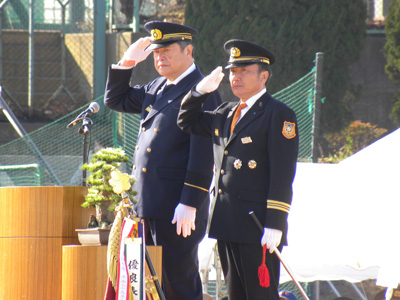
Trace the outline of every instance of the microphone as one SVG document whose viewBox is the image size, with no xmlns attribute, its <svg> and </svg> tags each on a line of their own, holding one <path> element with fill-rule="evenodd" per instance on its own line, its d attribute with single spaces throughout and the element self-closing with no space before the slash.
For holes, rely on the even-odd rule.
<svg viewBox="0 0 400 300">
<path fill-rule="evenodd" d="M 82 121 L 82 119 L 88 115 L 95 113 L 97 113 L 100 109 L 100 105 L 96 102 L 92 102 L 86 110 L 79 114 L 77 118 L 75 120 L 68 124 L 67 128 L 74 126 L 81 121 Z"/>
<path fill-rule="evenodd" d="M 97 102 L 93 102 L 91 103 L 90 103 L 89 107 L 78 116 L 77 119 L 81 117 L 85 114 L 86 115 L 94 113 L 96 113 L 100 110 L 100 106 Z"/>
</svg>

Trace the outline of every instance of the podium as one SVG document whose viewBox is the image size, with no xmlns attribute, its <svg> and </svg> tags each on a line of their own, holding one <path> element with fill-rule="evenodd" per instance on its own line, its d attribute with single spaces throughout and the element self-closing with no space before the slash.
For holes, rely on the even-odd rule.
<svg viewBox="0 0 400 300">
<path fill-rule="evenodd" d="M 0 187 L 0 299 L 51 300 L 103 300 L 107 281 L 106 260 L 107 246 L 80 246 L 75 228 L 86 228 L 90 215 L 95 213 L 94 208 L 86 208 L 80 207 L 88 188 L 80 187 Z M 147 247 L 155 269 L 161 282 L 161 247 Z"/>
<path fill-rule="evenodd" d="M 87 187 L 0 187 L 0 194 L 0 299 L 61 300 L 62 278 L 62 246 L 74 244 L 79 244 L 75 228 L 86 228 L 90 214 L 94 214 L 94 210 L 81 207 Z"/>
<path fill-rule="evenodd" d="M 63 246 L 62 263 L 62 300 L 103 300 L 108 276 L 107 273 L 107 246 L 74 246 Z M 162 254 L 161 246 L 147 246 L 152 262 L 161 284 Z M 146 265 L 146 276 L 151 274 Z"/>
</svg>

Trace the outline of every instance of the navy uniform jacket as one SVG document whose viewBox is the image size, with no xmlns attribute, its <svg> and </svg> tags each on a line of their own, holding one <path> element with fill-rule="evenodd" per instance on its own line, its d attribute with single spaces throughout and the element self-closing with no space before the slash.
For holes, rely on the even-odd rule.
<svg viewBox="0 0 400 300">
<path fill-rule="evenodd" d="M 209 202 L 208 191 L 212 176 L 212 145 L 210 140 L 199 137 L 192 136 L 180 130 L 177 125 L 177 117 L 182 99 L 194 85 L 204 77 L 198 68 L 184 78 L 156 101 L 157 92 L 166 82 L 166 77 L 160 77 L 145 85 L 132 87 L 129 86 L 132 70 L 115 70 L 110 67 L 107 81 L 104 101 L 106 106 L 116 111 L 141 114 L 141 125 L 134 158 L 133 174 L 136 180 L 134 188 L 138 193 L 136 197 L 138 202 L 135 208 L 140 217 L 151 218 L 167 218 L 172 220 L 175 209 L 179 202 L 197 208 L 196 219 L 207 219 Z M 215 109 L 221 102 L 219 92 L 211 94 L 205 102 L 205 109 Z"/>
<path fill-rule="evenodd" d="M 295 173 L 298 150 L 298 131 L 295 113 L 283 103 L 273 98 L 267 93 L 261 96 L 240 120 L 230 136 L 230 127 L 233 116 L 238 103 L 228 102 L 213 111 L 201 112 L 201 104 L 207 96 L 194 97 L 191 92 L 186 96 L 178 118 L 178 126 L 186 132 L 205 137 L 212 137 L 213 144 L 215 165 L 213 209 L 210 213 L 209 236 L 221 240 L 243 243 L 260 244 L 261 234 L 248 214 L 252 210 L 265 227 L 283 230 L 282 245 L 286 245 L 287 227 L 287 218 L 292 198 L 292 184 Z"/>
</svg>

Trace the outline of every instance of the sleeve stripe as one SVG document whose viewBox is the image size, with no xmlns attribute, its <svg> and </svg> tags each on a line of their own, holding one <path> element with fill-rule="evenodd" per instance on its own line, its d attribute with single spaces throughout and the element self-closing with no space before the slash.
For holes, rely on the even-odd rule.
<svg viewBox="0 0 400 300">
<path fill-rule="evenodd" d="M 289 213 L 290 209 L 290 204 L 285 203 L 283 202 L 272 200 L 267 200 L 267 209 L 275 209 L 280 210 L 284 212 Z"/>
<path fill-rule="evenodd" d="M 209 190 L 205 188 L 198 186 L 190 184 L 185 182 L 184 184 L 188 186 L 202 190 L 206 192 L 209 192 Z"/>
</svg>

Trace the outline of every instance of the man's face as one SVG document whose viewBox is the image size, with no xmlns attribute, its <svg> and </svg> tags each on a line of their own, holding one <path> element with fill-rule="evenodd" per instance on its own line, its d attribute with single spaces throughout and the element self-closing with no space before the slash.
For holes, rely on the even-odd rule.
<svg viewBox="0 0 400 300">
<path fill-rule="evenodd" d="M 243 67 L 231 68 L 229 78 L 233 94 L 239 98 L 244 102 L 254 95 L 261 91 L 265 86 L 266 82 L 268 78 L 268 71 L 262 71 L 260 72 L 258 64 L 253 64 Z"/>
<path fill-rule="evenodd" d="M 174 43 L 165 47 L 153 50 L 154 64 L 155 68 L 160 75 L 165 77 L 171 81 L 175 80 L 180 75 L 193 63 L 192 52 L 192 45 L 187 46 L 182 50 L 179 44 Z"/>
</svg>

